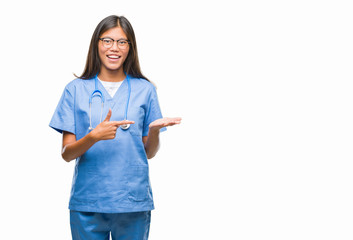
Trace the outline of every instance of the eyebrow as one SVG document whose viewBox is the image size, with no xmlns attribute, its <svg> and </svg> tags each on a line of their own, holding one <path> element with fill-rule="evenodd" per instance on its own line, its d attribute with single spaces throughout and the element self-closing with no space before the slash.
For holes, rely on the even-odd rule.
<svg viewBox="0 0 353 240">
<path fill-rule="evenodd" d="M 114 40 L 116 39 L 113 38 L 108 36 L 104 37 L 104 36 L 100 38 L 108 38 Z M 115 40 L 123 40 L 128 41 L 128 39 L 122 38 L 118 39 Z"/>
</svg>

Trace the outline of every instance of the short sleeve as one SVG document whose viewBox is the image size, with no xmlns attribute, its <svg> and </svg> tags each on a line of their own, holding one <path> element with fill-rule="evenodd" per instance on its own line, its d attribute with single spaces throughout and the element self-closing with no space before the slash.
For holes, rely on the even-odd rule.
<svg viewBox="0 0 353 240">
<path fill-rule="evenodd" d="M 149 124 L 158 119 L 163 118 L 159 104 L 159 103 L 155 87 L 153 85 L 151 92 L 149 100 L 149 102 L 147 105 L 146 113 L 145 117 L 144 122 L 143 136 L 147 136 L 149 131 Z M 160 133 L 161 132 L 168 130 L 164 127 L 165 128 L 160 129 Z"/>
<path fill-rule="evenodd" d="M 64 131 L 70 132 L 75 134 L 75 129 L 74 98 L 74 94 L 70 91 L 68 87 L 66 87 L 57 106 L 57 107 L 51 120 L 49 126 L 60 133 Z"/>
</svg>

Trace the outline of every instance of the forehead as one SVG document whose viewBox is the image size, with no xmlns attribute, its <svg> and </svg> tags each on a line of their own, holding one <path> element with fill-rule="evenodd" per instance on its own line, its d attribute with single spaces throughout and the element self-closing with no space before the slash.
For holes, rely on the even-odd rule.
<svg viewBox="0 0 353 240">
<path fill-rule="evenodd" d="M 109 37 L 115 39 L 120 39 L 122 38 L 127 39 L 127 37 L 122 28 L 120 27 L 115 27 L 113 28 L 112 28 L 102 33 L 103 34 L 99 37 Z"/>
</svg>

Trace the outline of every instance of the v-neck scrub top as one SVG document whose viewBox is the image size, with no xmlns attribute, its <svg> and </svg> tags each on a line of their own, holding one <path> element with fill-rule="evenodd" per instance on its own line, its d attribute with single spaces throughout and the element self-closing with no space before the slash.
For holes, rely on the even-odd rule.
<svg viewBox="0 0 353 240">
<path fill-rule="evenodd" d="M 70 210 L 89 212 L 114 213 L 146 211 L 154 209 L 153 197 L 149 177 L 149 167 L 142 137 L 148 135 L 149 124 L 162 116 L 155 88 L 148 80 L 135 78 L 130 76 L 131 94 L 128 108 L 127 119 L 136 122 L 127 130 L 117 129 L 115 140 L 102 140 L 96 143 L 86 152 L 76 160 L 69 205 Z M 72 81 L 66 86 L 52 118 L 49 126 L 61 133 L 65 131 L 75 134 L 77 141 L 89 133 L 89 97 L 95 89 L 95 79 L 84 80 L 79 78 Z M 105 99 L 104 103 L 102 120 L 104 120 L 110 107 L 112 111 L 111 121 L 123 121 L 128 95 L 128 85 L 125 79 L 112 98 L 98 80 L 98 88 L 103 94 Z M 100 122 L 101 116 L 101 101 L 100 97 L 94 97 L 92 103 L 92 126 L 96 127 Z M 163 131 L 167 128 L 163 128 L 159 131 Z"/>
</svg>

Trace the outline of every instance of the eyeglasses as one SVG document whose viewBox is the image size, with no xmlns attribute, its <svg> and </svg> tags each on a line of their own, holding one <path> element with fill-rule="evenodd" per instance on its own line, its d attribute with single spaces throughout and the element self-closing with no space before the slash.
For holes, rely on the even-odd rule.
<svg viewBox="0 0 353 240">
<path fill-rule="evenodd" d="M 119 49 L 124 50 L 127 48 L 130 43 L 130 41 L 123 39 L 115 40 L 111 38 L 100 38 L 98 39 L 102 41 L 104 47 L 107 48 L 111 48 L 116 40 L 117 44 L 117 45 Z"/>
</svg>

